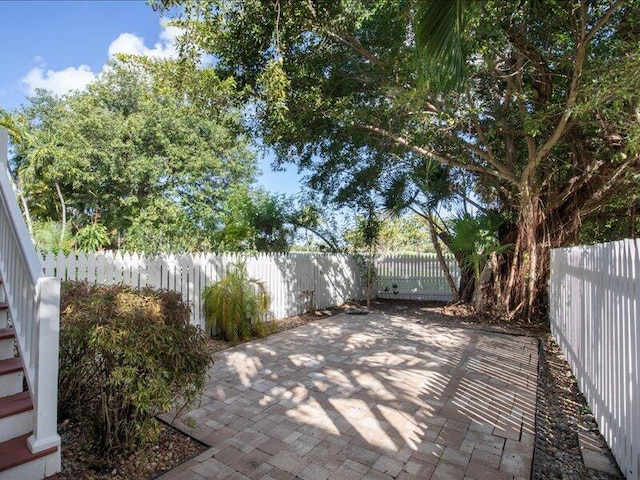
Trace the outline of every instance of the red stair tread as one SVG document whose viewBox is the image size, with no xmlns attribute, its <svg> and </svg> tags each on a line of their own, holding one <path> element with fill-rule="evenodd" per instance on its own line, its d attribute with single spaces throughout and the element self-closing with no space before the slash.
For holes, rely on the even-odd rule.
<svg viewBox="0 0 640 480">
<path fill-rule="evenodd" d="M 10 339 L 15 337 L 15 329 L 13 328 L 0 328 L 0 340 Z"/>
<path fill-rule="evenodd" d="M 8 374 L 23 370 L 22 362 L 19 357 L 15 357 L 10 359 L 0 360 L 0 375 Z"/>
<path fill-rule="evenodd" d="M 0 419 L 16 414 L 25 412 L 33 409 L 33 405 L 30 393 L 27 391 L 0 398 Z"/>
<path fill-rule="evenodd" d="M 52 447 L 36 454 L 31 453 L 27 445 L 27 440 L 30 434 L 28 434 L 0 443 L 0 472 L 7 470 L 14 467 L 28 462 L 35 459 L 48 455 L 57 451 L 58 447 Z"/>
<path fill-rule="evenodd" d="M 4 302 L 0 302 L 0 311 L 5 310 L 9 309 L 8 308 L 8 303 Z"/>
</svg>

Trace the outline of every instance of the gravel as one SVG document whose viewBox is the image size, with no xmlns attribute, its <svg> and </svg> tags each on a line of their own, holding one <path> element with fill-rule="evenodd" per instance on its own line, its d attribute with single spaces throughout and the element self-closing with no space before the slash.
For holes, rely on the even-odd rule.
<svg viewBox="0 0 640 480">
<path fill-rule="evenodd" d="M 93 480 L 103 479 L 124 480 L 134 480 L 154 478 L 187 460 L 203 452 L 207 447 L 169 426 L 162 424 L 162 431 L 157 443 L 143 446 L 137 449 L 133 453 L 108 461 L 95 452 L 90 443 L 87 427 L 68 421 L 59 424 L 59 433 L 62 439 L 62 471 L 58 478 L 62 480 L 78 480 L 82 479 Z"/>
<path fill-rule="evenodd" d="M 584 397 L 580 392 L 576 381 L 562 353 L 549 332 L 540 337 L 540 355 L 538 381 L 536 428 L 536 445 L 532 479 L 560 479 L 565 480 L 592 479 L 603 480 L 624 479 L 623 473 L 610 474 L 589 469 L 585 466 L 578 441 L 578 433 L 580 429 L 591 432 L 611 464 L 615 467 L 616 463 L 604 439 L 597 430 L 597 425 Z"/>
</svg>

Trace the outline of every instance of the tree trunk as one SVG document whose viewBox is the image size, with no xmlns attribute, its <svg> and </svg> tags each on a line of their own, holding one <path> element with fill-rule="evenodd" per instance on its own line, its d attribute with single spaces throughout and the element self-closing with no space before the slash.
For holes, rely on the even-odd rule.
<svg viewBox="0 0 640 480">
<path fill-rule="evenodd" d="M 457 290 L 459 293 L 459 301 L 466 303 L 470 303 L 473 301 L 475 289 L 476 287 L 473 269 L 469 268 L 464 268 L 465 263 L 464 259 L 460 253 L 450 249 L 451 239 L 447 232 L 442 230 L 435 233 L 438 237 L 452 252 L 460 268 L 460 277 L 459 286 Z"/>
<path fill-rule="evenodd" d="M 502 285 L 501 289 L 494 288 L 496 305 L 509 319 L 518 318 L 525 319 L 530 322 L 540 321 L 546 317 L 546 293 L 545 284 L 549 271 L 549 257 L 548 246 L 551 241 L 547 232 L 558 229 L 552 229 L 546 224 L 539 196 L 534 196 L 523 201 L 519 216 L 513 249 L 510 253 L 502 255 L 504 260 L 501 267 L 495 262 L 494 282 L 498 285 Z"/>
<path fill-rule="evenodd" d="M 435 231 L 435 226 L 431 212 L 427 217 L 430 235 L 436 254 L 437 259 L 445 275 L 446 280 L 448 284 L 452 294 L 454 302 L 460 301 L 460 293 L 457 288 L 454 281 L 442 252 L 438 238 Z"/>
<path fill-rule="evenodd" d="M 64 240 L 65 235 L 66 231 L 66 206 L 60 187 L 57 181 L 55 184 L 56 189 L 61 205 L 62 228 L 61 231 L 60 241 L 61 245 Z"/>
</svg>

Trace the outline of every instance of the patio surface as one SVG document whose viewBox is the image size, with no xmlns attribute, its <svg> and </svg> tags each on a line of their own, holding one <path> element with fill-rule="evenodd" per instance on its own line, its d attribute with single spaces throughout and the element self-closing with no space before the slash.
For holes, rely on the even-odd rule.
<svg viewBox="0 0 640 480">
<path fill-rule="evenodd" d="M 160 477 L 164 480 L 203 479 L 293 479 L 318 480 L 385 479 L 530 479 L 534 442 L 534 420 L 538 357 L 537 340 L 470 329 L 418 324 L 402 317 L 372 314 L 362 316 L 342 314 L 216 353 L 209 381 L 199 403 L 180 415 L 173 425 L 210 446 L 209 450 Z M 162 417 L 170 422 L 173 416 Z"/>
</svg>

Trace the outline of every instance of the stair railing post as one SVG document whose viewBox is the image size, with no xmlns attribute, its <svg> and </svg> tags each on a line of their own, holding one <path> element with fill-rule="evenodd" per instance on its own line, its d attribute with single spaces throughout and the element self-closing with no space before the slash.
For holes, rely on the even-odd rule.
<svg viewBox="0 0 640 480">
<path fill-rule="evenodd" d="M 36 325 L 35 346 L 37 353 L 36 357 L 35 380 L 36 389 L 33 393 L 35 418 L 33 435 L 28 439 L 28 445 L 32 452 L 36 453 L 52 447 L 60 447 L 60 438 L 57 432 L 58 369 L 59 363 L 58 357 L 60 322 L 60 280 L 52 277 L 41 277 L 36 284 Z"/>
</svg>

